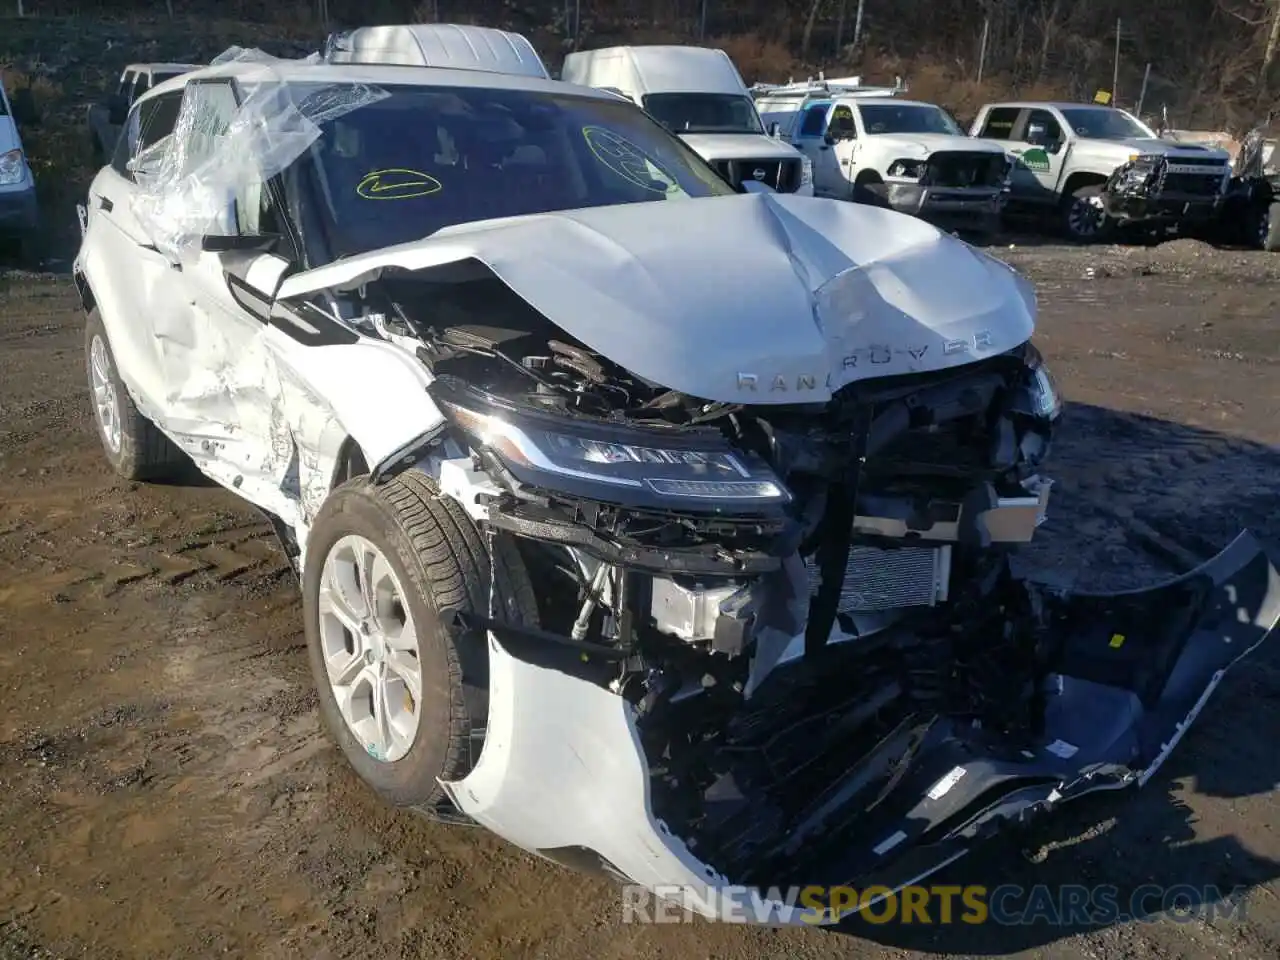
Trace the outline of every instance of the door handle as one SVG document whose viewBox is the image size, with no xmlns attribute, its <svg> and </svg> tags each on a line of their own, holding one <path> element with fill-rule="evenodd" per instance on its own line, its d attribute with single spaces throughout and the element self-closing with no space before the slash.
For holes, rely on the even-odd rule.
<svg viewBox="0 0 1280 960">
<path fill-rule="evenodd" d="M 114 206 L 113 202 L 107 197 L 103 195 L 99 195 L 97 199 L 99 208 L 106 212 L 111 212 Z"/>
</svg>

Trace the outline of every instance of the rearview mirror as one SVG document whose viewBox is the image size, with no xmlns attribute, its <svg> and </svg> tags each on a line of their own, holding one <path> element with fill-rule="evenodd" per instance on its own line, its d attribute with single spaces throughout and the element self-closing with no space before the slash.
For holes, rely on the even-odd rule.
<svg viewBox="0 0 1280 960">
<path fill-rule="evenodd" d="M 254 235 L 206 235 L 201 238 L 201 249 L 205 252 L 216 253 L 249 252 L 267 253 L 272 251 L 281 238 L 279 234 L 256 234 Z"/>
<path fill-rule="evenodd" d="M 775 121 L 770 124 L 768 130 L 768 134 L 770 137 L 777 138 L 780 134 L 780 127 L 779 123 Z"/>
</svg>

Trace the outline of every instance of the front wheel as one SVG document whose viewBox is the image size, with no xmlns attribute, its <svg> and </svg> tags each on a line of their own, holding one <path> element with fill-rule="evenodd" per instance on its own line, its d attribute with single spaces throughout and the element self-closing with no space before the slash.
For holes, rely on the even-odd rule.
<svg viewBox="0 0 1280 960">
<path fill-rule="evenodd" d="M 1113 232 L 1114 223 L 1105 210 L 1102 185 L 1091 185 L 1078 188 L 1064 199 L 1061 210 L 1062 226 L 1067 237 L 1075 242 L 1084 244 L 1105 242 Z"/>
<path fill-rule="evenodd" d="M 140 413 L 119 377 L 116 363 L 105 328 L 95 306 L 87 315 L 85 347 L 87 376 L 97 432 L 107 459 L 113 469 L 120 477 L 130 480 L 164 481 L 180 477 L 190 461 L 153 423 Z"/>
<path fill-rule="evenodd" d="M 411 470 L 380 485 L 359 476 L 334 490 L 319 511 L 309 534 L 303 580 L 303 611 L 309 658 L 325 724 L 359 777 L 385 800 L 397 806 L 418 806 L 429 812 L 445 797 L 438 781 L 460 780 L 477 761 L 488 717 L 488 651 L 484 633 L 460 635 L 453 623 L 455 613 L 489 614 L 491 598 L 497 618 L 529 625 L 537 624 L 537 608 L 529 578 L 513 542 L 501 534 L 487 541 L 457 502 L 440 498 L 426 474 Z"/>
</svg>

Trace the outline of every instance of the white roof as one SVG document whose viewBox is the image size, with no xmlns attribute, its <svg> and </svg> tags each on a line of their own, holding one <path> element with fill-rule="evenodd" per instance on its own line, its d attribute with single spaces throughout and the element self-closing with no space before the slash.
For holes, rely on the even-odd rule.
<svg viewBox="0 0 1280 960">
<path fill-rule="evenodd" d="M 726 52 L 717 48 L 677 45 L 635 45 L 608 47 L 566 54 L 566 63 L 572 58 L 581 62 L 618 57 L 626 58 L 644 93 L 680 93 L 694 91 L 701 93 L 743 94 L 747 90 L 736 67 Z"/>
<path fill-rule="evenodd" d="M 194 64 L 163 62 L 150 62 L 146 63 L 130 63 L 123 72 L 146 72 L 177 73 L 199 69 L 204 65 Z"/>
<path fill-rule="evenodd" d="M 269 62 L 233 61 L 203 68 L 168 80 L 150 90 L 142 100 L 161 93 L 182 89 L 190 81 L 218 78 L 235 78 L 247 83 L 272 82 L 290 83 L 395 85 L 509 89 L 554 94 L 569 94 L 616 102 L 618 97 L 596 89 L 542 78 L 472 70 L 374 64 L 329 63 L 300 60 L 274 60 Z"/>
<path fill-rule="evenodd" d="M 534 77 L 549 78 L 550 73 L 529 40 L 521 34 L 481 26 L 448 24 L 365 26 L 333 37 L 325 58 L 332 63 L 375 63 L 425 67 L 445 67 Z"/>
</svg>

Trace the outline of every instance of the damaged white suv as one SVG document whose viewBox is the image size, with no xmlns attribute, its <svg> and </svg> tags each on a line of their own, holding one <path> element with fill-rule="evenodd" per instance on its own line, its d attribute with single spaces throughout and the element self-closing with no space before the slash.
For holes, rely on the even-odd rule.
<svg viewBox="0 0 1280 960">
<path fill-rule="evenodd" d="M 1159 765 L 1227 667 L 1263 640 L 1277 619 L 1276 574 L 1248 534 L 1193 574 L 1149 591 L 1108 596 L 1067 595 L 1014 577 L 1007 556 L 1044 518 L 1050 483 L 1039 474 L 1061 404 L 1032 337 L 1034 292 L 1008 267 L 916 219 L 873 207 L 769 193 L 739 194 L 643 111 L 609 94 L 551 81 L 472 71 L 289 62 L 243 53 L 158 87 L 135 105 L 114 163 L 94 180 L 75 274 L 87 309 L 86 364 L 106 457 L 123 477 L 160 477 L 192 459 L 202 472 L 271 516 L 300 574 L 306 635 L 324 720 L 358 775 L 390 802 L 489 829 L 558 863 L 602 869 L 649 886 L 686 885 L 685 902 L 714 917 L 747 897 L 760 920 L 796 917 L 760 890 L 797 884 L 901 884 L 930 873 L 1000 828 L 1087 792 L 1142 782 Z"/>
</svg>

